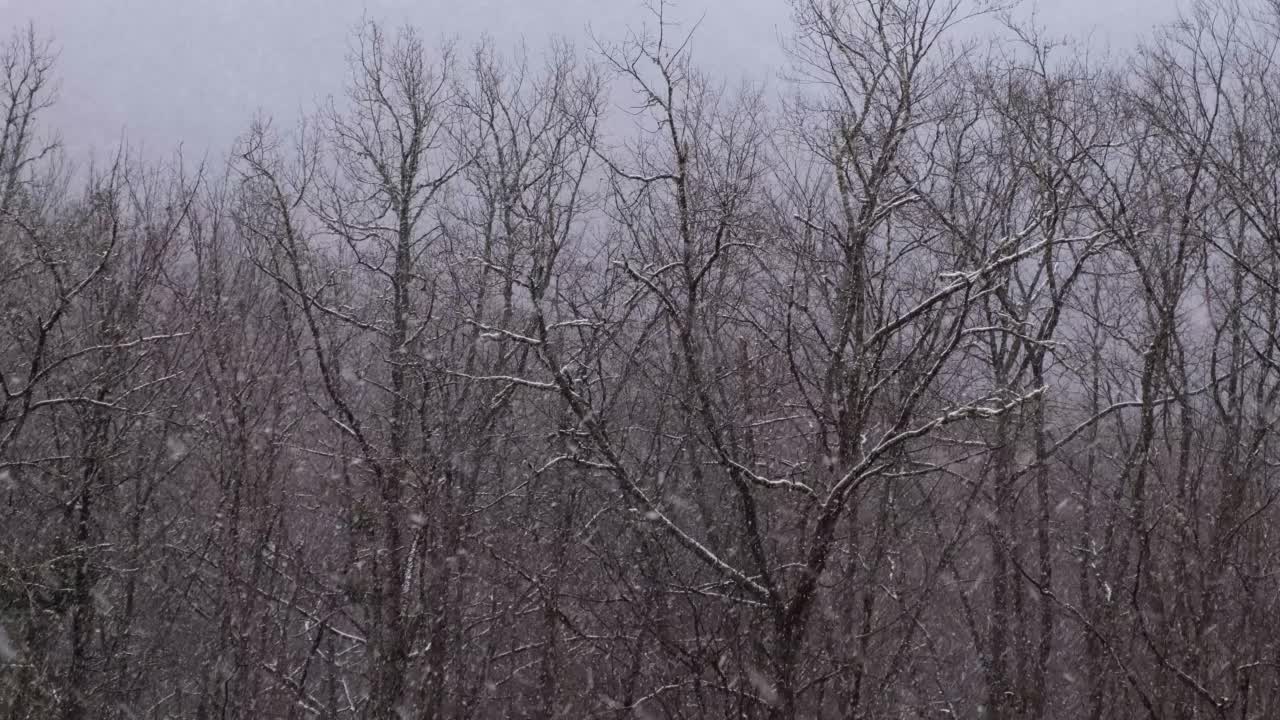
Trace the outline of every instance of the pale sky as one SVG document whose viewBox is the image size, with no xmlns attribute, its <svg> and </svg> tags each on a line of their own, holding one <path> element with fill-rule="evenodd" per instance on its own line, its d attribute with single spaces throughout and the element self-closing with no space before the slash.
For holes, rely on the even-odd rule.
<svg viewBox="0 0 1280 720">
<path fill-rule="evenodd" d="M 222 155 L 259 110 L 288 125 L 327 95 L 341 91 L 349 34 L 363 15 L 393 25 L 410 22 L 427 38 L 453 37 L 465 45 L 487 33 L 503 49 L 523 40 L 534 50 L 551 35 L 562 35 L 588 50 L 588 25 L 599 36 L 615 39 L 628 24 L 638 26 L 646 17 L 640 0 L 367 0 L 363 2 L 336 0 L 0 0 L 0 32 L 7 33 L 31 20 L 59 46 L 60 101 L 45 121 L 59 132 L 74 158 L 89 149 L 107 152 L 123 138 L 151 153 L 168 153 L 182 141 L 188 155 Z M 773 78 L 785 62 L 778 40 L 790 32 L 790 9 L 785 0 L 678 0 L 673 11 L 682 22 L 704 18 L 694 42 L 695 58 L 708 69 L 735 80 L 734 75 L 763 79 Z M 1038 22 L 1064 34 L 1091 33 L 1098 42 L 1125 48 L 1176 13 L 1175 0 L 1039 0 Z"/>
</svg>

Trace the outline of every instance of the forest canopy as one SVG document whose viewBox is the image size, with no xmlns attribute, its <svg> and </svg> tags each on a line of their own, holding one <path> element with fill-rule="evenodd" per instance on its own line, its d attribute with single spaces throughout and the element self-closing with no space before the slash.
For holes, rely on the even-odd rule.
<svg viewBox="0 0 1280 720">
<path fill-rule="evenodd" d="M 5 28 L 0 63 L 0 716 L 11 718 L 773 718 L 1272 718 L 1280 715 L 1280 507 L 1275 507 L 1280 367 L 1280 2 L 1200 0 L 1130 52 L 1101 55 L 989 4 L 955 0 L 792 0 L 786 66 L 769 85 L 739 85 L 701 70 L 691 45 L 697 25 L 659 1 L 628 35 L 533 51 L 428 41 L 420 30 L 367 21 L 352 32 L 345 90 L 298 120 L 251 118 L 224 162 L 147 161 L 123 148 L 104 163 L 66 156 L 44 118 L 58 97 L 55 44 L 40 28 Z"/>
</svg>

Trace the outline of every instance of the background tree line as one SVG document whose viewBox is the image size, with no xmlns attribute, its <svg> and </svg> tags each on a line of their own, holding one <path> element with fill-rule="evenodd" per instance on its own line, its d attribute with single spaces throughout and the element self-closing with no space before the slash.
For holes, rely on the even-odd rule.
<svg viewBox="0 0 1280 720">
<path fill-rule="evenodd" d="M 365 24 L 352 36 L 346 91 L 291 128 L 254 120 L 222 169 L 118 154 L 108 163 L 75 167 L 39 120 L 55 98 L 54 47 L 32 28 L 13 32 L 0 54 L 0 715 L 15 718 L 1269 718 L 1280 714 L 1280 544 L 1275 426 L 1280 414 L 1280 3 L 1209 0 L 1129 54 L 1105 56 L 962 0 L 793 0 L 792 62 L 778 88 L 734 87 L 697 69 L 688 32 L 657 4 L 645 29 L 582 53 L 561 42 L 540 56 L 427 42 L 416 31 Z"/>
</svg>

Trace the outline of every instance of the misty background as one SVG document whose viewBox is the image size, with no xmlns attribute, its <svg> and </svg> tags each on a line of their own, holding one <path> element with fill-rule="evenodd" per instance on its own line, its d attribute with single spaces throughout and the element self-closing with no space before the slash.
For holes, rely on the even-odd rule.
<svg viewBox="0 0 1280 720">
<path fill-rule="evenodd" d="M 639 27 L 648 16 L 641 3 L 615 0 L 481 0 L 459 3 L 425 0 L 350 2 L 343 0 L 0 0 L 0 24 L 10 28 L 33 21 L 41 32 L 54 38 L 59 51 L 58 76 L 62 101 L 49 110 L 45 123 L 59 131 L 70 158 L 109 153 L 123 140 L 146 156 L 165 155 L 181 144 L 187 157 L 222 157 L 258 111 L 287 127 L 327 95 L 341 93 L 351 32 L 364 17 L 390 26 L 413 25 L 428 40 L 452 38 L 467 46 L 487 36 L 504 52 L 524 42 L 534 54 L 556 35 L 589 50 L 593 35 L 607 41 L 619 40 L 628 27 Z M 788 62 L 780 43 L 792 32 L 789 4 L 780 0 L 685 0 L 673 6 L 675 19 L 688 26 L 702 19 L 692 45 L 695 63 L 720 78 L 773 82 Z M 1155 26 L 1174 19 L 1180 4 L 1171 0 L 1051 0 L 1020 5 L 1016 17 L 1030 19 L 1064 37 L 1089 37 L 1098 49 L 1128 50 Z"/>
</svg>

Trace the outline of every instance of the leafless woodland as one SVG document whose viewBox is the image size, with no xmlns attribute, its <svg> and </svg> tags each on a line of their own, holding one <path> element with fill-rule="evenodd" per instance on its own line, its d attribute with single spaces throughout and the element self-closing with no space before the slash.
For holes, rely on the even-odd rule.
<svg viewBox="0 0 1280 720">
<path fill-rule="evenodd" d="M 1131 51 L 1106 54 L 962 0 L 794 0 L 788 65 L 768 87 L 735 84 L 699 70 L 693 20 L 659 4 L 629 36 L 534 53 L 432 41 L 425 32 L 366 23 L 352 32 L 346 90 L 301 119 L 249 119 L 227 162 L 148 161 L 124 149 L 95 164 L 65 156 L 41 115 L 57 98 L 56 45 L 37 28 L 10 28 L 0 59 L 0 710 L 4 718 L 1240 718 L 1280 718 L 1280 446 L 1280 2 L 1203 0 Z"/>
</svg>

